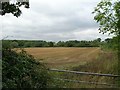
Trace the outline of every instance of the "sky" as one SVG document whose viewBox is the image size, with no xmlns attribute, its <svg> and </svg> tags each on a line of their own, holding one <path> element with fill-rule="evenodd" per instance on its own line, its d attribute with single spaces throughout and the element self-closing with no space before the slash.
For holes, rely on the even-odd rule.
<svg viewBox="0 0 120 90">
<path fill-rule="evenodd" d="M 99 29 L 98 31 L 99 26 L 94 19 L 94 15 L 92 14 L 92 10 L 93 12 L 95 6 L 101 1 L 99 0 L 29 0 L 30 2 L 30 7 L 31 8 L 27 9 L 21 6 L 22 14 L 21 16 L 17 18 L 11 14 L 7 14 L 4 16 L 0 16 L 1 26 L 2 30 L 0 32 L 0 39 L 5 37 L 8 36 L 7 40 L 8 39 L 10 39 L 15 40 L 13 39 L 20 40 L 39 40 L 54 41 L 58 41 L 77 40 L 93 40 L 97 38 L 101 38 L 102 40 L 112 37 L 107 34 L 105 34 L 99 33 Z"/>
</svg>

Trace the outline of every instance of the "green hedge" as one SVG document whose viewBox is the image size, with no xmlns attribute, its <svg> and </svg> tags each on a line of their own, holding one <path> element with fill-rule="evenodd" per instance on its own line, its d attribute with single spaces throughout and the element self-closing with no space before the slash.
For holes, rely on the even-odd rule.
<svg viewBox="0 0 120 90">
<path fill-rule="evenodd" d="M 2 52 L 3 56 L 2 57 L 2 82 L 3 88 L 44 88 L 48 87 L 48 84 L 50 80 L 50 77 L 46 67 L 42 64 L 38 62 L 36 62 L 36 61 L 32 56 L 27 54 L 26 52 L 22 50 L 21 52 L 17 53 L 14 51 L 10 49 L 3 49 Z"/>
</svg>

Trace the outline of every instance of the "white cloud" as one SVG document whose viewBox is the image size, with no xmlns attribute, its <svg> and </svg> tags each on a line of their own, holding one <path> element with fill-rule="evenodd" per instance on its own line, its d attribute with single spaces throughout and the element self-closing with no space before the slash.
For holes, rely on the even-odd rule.
<svg viewBox="0 0 120 90">
<path fill-rule="evenodd" d="M 85 39 L 83 40 L 93 39 L 98 37 L 105 38 L 107 37 L 107 35 L 103 35 L 98 33 L 98 24 L 93 20 L 93 16 L 91 13 L 93 10 L 95 6 L 100 0 L 30 0 L 30 8 L 28 9 L 21 7 L 22 13 L 22 15 L 18 18 L 14 17 L 12 14 L 8 14 L 4 16 L 0 17 L 1 19 L 2 17 L 2 29 L 3 37 L 8 36 L 14 36 L 9 38 L 12 39 L 36 39 L 51 40 L 55 41 L 64 40 L 76 39 L 78 40 Z M 0 34 L 1 36 L 1 32 Z"/>
<path fill-rule="evenodd" d="M 97 28 L 90 28 L 92 29 L 88 29 L 81 31 L 77 30 L 79 31 L 74 32 L 74 34 L 77 40 L 87 40 L 85 39 L 90 40 L 92 40 L 97 38 L 101 38 L 103 41 L 105 38 L 109 38 L 113 36 L 114 35 L 109 35 L 108 37 L 108 33 L 104 34 L 104 35 L 100 33 L 99 33 Z"/>
</svg>

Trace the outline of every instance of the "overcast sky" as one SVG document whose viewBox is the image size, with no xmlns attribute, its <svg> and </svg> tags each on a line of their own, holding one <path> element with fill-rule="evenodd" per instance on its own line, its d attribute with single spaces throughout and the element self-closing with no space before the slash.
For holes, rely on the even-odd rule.
<svg viewBox="0 0 120 90">
<path fill-rule="evenodd" d="M 18 18 L 14 17 L 12 14 L 7 14 L 4 16 L 0 16 L 0 17 L 2 21 L 2 32 L 0 32 L 0 36 L 2 35 L 1 39 L 2 38 L 8 36 L 9 36 L 9 39 L 15 39 L 22 40 L 20 39 L 29 40 L 39 40 L 56 41 L 65 40 L 63 41 L 70 40 L 92 40 L 97 38 L 101 38 L 104 39 L 110 37 L 112 37 L 107 34 L 101 35 L 98 30 L 99 25 L 93 20 L 94 15 L 90 13 L 93 11 L 95 6 L 101 1 L 99 0 L 30 0 L 30 7 L 29 9 L 23 8 L 21 8 L 22 12 L 22 15 Z"/>
</svg>

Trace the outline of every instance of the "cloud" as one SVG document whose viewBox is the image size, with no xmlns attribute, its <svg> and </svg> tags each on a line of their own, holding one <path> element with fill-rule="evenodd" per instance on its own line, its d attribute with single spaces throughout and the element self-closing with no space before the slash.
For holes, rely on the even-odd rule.
<svg viewBox="0 0 120 90">
<path fill-rule="evenodd" d="M 83 31 L 77 30 L 78 31 L 74 32 L 74 35 L 77 40 L 81 39 L 82 40 L 87 40 L 85 39 L 90 40 L 92 40 L 97 38 L 101 38 L 103 40 L 107 38 L 112 38 L 110 37 L 114 35 L 108 35 L 108 33 L 104 34 L 104 35 L 98 32 L 97 28 L 90 28 L 92 29 L 87 29 Z"/>
<path fill-rule="evenodd" d="M 22 7 L 21 8 L 22 12 L 23 12 L 21 16 L 18 18 L 14 17 L 13 15 L 9 14 L 6 15 L 1 17 L 2 19 L 2 29 L 3 37 L 8 36 L 14 36 L 9 38 L 12 39 L 33 39 L 48 40 L 57 41 L 62 40 L 79 39 L 77 40 L 86 39 L 93 39 L 97 37 L 108 37 L 105 35 L 99 34 L 97 29 L 99 25 L 93 20 L 93 16 L 91 13 L 96 5 L 100 0 L 89 0 L 91 1 L 85 0 L 35 0 L 31 0 L 30 3 L 30 9 L 26 9 Z"/>
</svg>

